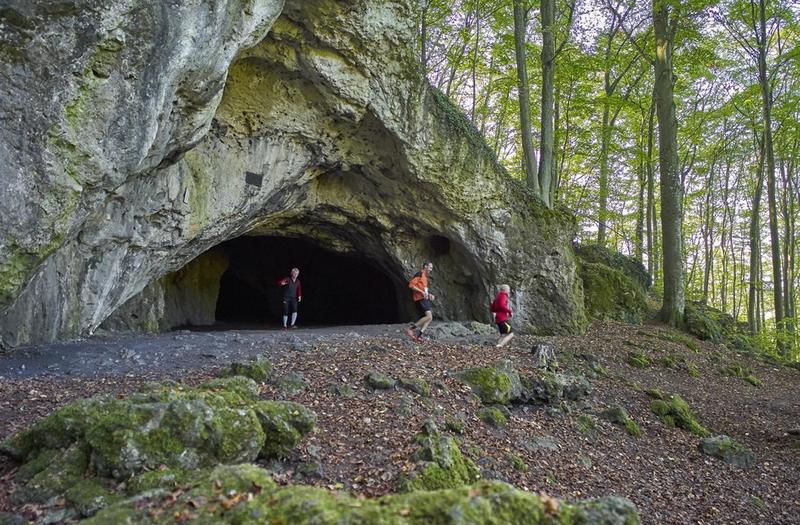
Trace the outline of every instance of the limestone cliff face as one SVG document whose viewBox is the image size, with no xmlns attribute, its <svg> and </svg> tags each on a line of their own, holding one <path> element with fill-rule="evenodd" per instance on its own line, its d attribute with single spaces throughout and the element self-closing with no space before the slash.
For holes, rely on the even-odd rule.
<svg viewBox="0 0 800 525">
<path fill-rule="evenodd" d="M 382 0 L 234 0 L 196 3 L 185 0 L 147 6 L 140 2 L 59 2 L 60 9 L 21 1 L 1 11 L 0 92 L 10 101 L 0 133 L 0 161 L 6 166 L 0 191 L 0 328 L 6 346 L 91 332 L 116 312 L 146 311 L 141 324 L 169 327 L 184 315 L 175 300 L 173 273 L 220 242 L 244 235 L 304 236 L 332 250 L 372 259 L 399 284 L 427 257 L 436 263 L 437 314 L 453 319 L 487 319 L 486 304 L 495 285 L 504 281 L 514 286 L 518 328 L 543 333 L 579 331 L 585 324 L 581 290 L 569 244 L 575 224 L 567 214 L 547 210 L 501 170 L 461 113 L 426 85 L 413 56 L 414 16 L 410 2 Z M 193 311 L 189 318 L 213 318 L 213 300 L 205 299 L 205 312 Z"/>
</svg>

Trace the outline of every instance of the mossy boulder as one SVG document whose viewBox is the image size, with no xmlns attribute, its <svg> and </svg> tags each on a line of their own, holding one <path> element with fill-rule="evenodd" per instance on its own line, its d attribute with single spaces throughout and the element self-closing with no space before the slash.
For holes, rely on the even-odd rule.
<svg viewBox="0 0 800 525">
<path fill-rule="evenodd" d="M 388 375 L 377 371 L 370 371 L 365 377 L 365 382 L 367 386 L 373 389 L 380 390 L 391 389 L 395 387 L 396 383 L 395 379 Z"/>
<path fill-rule="evenodd" d="M 431 397 L 431 388 L 429 383 L 423 379 L 415 378 L 400 378 L 398 382 L 401 388 L 405 389 L 425 397 Z"/>
<path fill-rule="evenodd" d="M 241 376 L 249 378 L 257 382 L 264 382 L 268 381 L 272 374 L 273 370 L 272 364 L 268 361 L 261 359 L 248 362 L 234 362 L 225 370 L 220 374 L 222 377 Z"/>
<path fill-rule="evenodd" d="M 618 426 L 623 427 L 628 434 L 632 436 L 637 437 L 641 435 L 641 430 L 638 424 L 633 420 L 625 409 L 619 406 L 615 406 L 601 412 L 600 416 L 605 419 Z"/>
<path fill-rule="evenodd" d="M 533 376 L 524 378 L 523 383 L 523 393 L 522 397 L 526 402 L 533 403 L 556 404 L 563 400 L 578 401 L 588 396 L 592 392 L 593 387 L 586 377 L 579 375 L 571 375 L 545 371 Z"/>
<path fill-rule="evenodd" d="M 743 379 L 754 386 L 761 386 L 762 382 L 757 378 L 747 366 L 737 362 L 731 362 L 720 370 L 721 374 L 726 376 L 742 378 Z"/>
<path fill-rule="evenodd" d="M 276 390 L 287 395 L 292 395 L 303 391 L 308 388 L 309 382 L 301 372 L 290 372 L 273 380 L 273 384 Z"/>
<path fill-rule="evenodd" d="M 522 385 L 519 374 L 511 361 L 503 359 L 496 362 L 490 366 L 470 369 L 455 373 L 455 377 L 467 383 L 486 405 L 506 404 L 519 398 L 522 393 Z"/>
<path fill-rule="evenodd" d="M 651 284 L 651 279 L 646 269 L 641 262 L 634 258 L 615 251 L 610 250 L 597 244 L 581 244 L 575 248 L 575 252 L 580 261 L 586 263 L 599 263 L 621 272 L 644 292 L 649 291 Z"/>
<path fill-rule="evenodd" d="M 234 377 L 207 383 L 196 389 L 167 387 L 120 398 L 105 396 L 76 401 L 55 412 L 29 429 L 19 433 L 2 443 L 1 450 L 22 462 L 16 481 L 22 486 L 15 496 L 18 502 L 44 502 L 57 495 L 63 495 L 84 515 L 93 512 L 114 499 L 107 490 L 109 480 L 122 481 L 147 471 L 158 472 L 165 468 L 181 472 L 224 464 L 250 462 L 259 457 L 284 457 L 315 424 L 314 413 L 299 404 L 276 401 L 264 401 L 251 397 L 256 385 L 250 378 Z M 145 487 L 164 486 L 161 482 L 134 477 L 133 486 Z"/>
<path fill-rule="evenodd" d="M 344 492 L 334 492 L 310 486 L 277 486 L 267 471 L 252 465 L 221 466 L 203 473 L 202 478 L 174 497 L 165 498 L 165 493 L 146 493 L 105 509 L 86 522 L 90 525 L 116 525 L 120 523 L 155 524 L 170 524 L 180 521 L 201 525 L 224 524 L 254 525 L 265 523 L 307 524 L 314 523 L 365 523 L 391 525 L 445 523 L 456 524 L 561 525 L 583 523 L 618 525 L 636 525 L 640 521 L 635 505 L 623 498 L 611 497 L 568 503 L 517 489 L 505 483 L 484 481 L 467 486 L 440 490 L 421 490 L 389 495 L 374 499 L 359 499 Z"/>
<path fill-rule="evenodd" d="M 600 263 L 581 262 L 578 267 L 578 273 L 584 284 L 584 303 L 588 315 L 594 319 L 607 320 L 616 320 L 633 324 L 641 324 L 645 316 L 647 309 L 646 296 L 643 290 L 622 272 Z"/>
<path fill-rule="evenodd" d="M 314 428 L 316 421 L 316 414 L 301 404 L 281 401 L 261 401 L 252 406 L 263 430 L 267 436 L 259 456 L 267 458 L 284 458 L 296 447 L 300 440 Z"/>
<path fill-rule="evenodd" d="M 499 406 L 485 407 L 479 411 L 477 415 L 480 420 L 491 427 L 497 428 L 501 428 L 506 426 L 508 422 L 508 417 L 510 413 L 508 411 L 503 405 L 499 405 Z"/>
<path fill-rule="evenodd" d="M 418 462 L 412 472 L 401 477 L 397 485 L 399 490 L 403 491 L 426 490 L 433 490 L 462 487 L 473 483 L 480 478 L 480 470 L 473 462 L 462 454 L 455 439 L 440 433 L 434 422 L 429 420 L 425 422 L 422 429 L 415 437 L 415 444 L 417 448 L 412 459 Z"/>
<path fill-rule="evenodd" d="M 711 433 L 699 423 L 689 406 L 678 394 L 669 396 L 665 396 L 664 399 L 655 399 L 651 404 L 651 409 L 666 425 L 680 428 L 702 437 L 707 437 Z"/>
<path fill-rule="evenodd" d="M 719 435 L 702 439 L 699 445 L 700 450 L 704 453 L 721 459 L 726 463 L 742 468 L 751 468 L 755 463 L 755 456 L 752 450 L 744 446 L 727 436 L 723 435 Z"/>
<path fill-rule="evenodd" d="M 687 302 L 684 311 L 684 319 L 687 331 L 702 340 L 710 340 L 714 342 L 721 342 L 725 338 L 727 333 L 731 331 L 735 325 L 733 318 L 731 316 L 720 311 L 697 302 Z"/>
</svg>

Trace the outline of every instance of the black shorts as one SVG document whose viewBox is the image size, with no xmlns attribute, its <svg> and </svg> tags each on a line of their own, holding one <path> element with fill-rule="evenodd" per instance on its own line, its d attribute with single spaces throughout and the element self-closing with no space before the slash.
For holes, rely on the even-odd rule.
<svg viewBox="0 0 800 525">
<path fill-rule="evenodd" d="M 505 335 L 511 333 L 513 330 L 511 325 L 509 321 L 502 321 L 504 322 L 500 322 L 496 323 L 500 334 Z"/>
<path fill-rule="evenodd" d="M 425 299 L 421 299 L 415 303 L 421 315 L 425 315 L 427 311 L 432 311 L 432 304 L 430 300 Z"/>
<path fill-rule="evenodd" d="M 298 311 L 298 303 L 296 298 L 283 298 L 283 315 L 289 315 L 290 313 L 294 313 Z"/>
</svg>

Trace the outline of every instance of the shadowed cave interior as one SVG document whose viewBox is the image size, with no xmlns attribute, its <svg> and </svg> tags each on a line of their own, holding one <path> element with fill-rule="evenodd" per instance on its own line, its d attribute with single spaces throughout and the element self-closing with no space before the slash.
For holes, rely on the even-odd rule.
<svg viewBox="0 0 800 525">
<path fill-rule="evenodd" d="M 299 267 L 302 287 L 302 299 L 297 322 L 298 326 L 394 323 L 408 320 L 414 315 L 410 295 L 406 293 L 406 283 L 398 278 L 390 278 L 378 262 L 367 258 L 337 253 L 326 249 L 306 239 L 262 236 L 248 236 L 233 239 L 220 245 L 230 264 L 221 279 L 215 314 L 217 325 L 280 324 L 282 315 L 282 289 L 275 282 L 289 275 L 291 268 Z"/>
</svg>

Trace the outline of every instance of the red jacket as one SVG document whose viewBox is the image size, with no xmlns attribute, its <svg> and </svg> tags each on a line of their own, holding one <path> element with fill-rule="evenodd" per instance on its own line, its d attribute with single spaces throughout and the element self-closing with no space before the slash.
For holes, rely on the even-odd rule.
<svg viewBox="0 0 800 525">
<path fill-rule="evenodd" d="M 298 277 L 295 281 L 295 292 L 296 298 L 300 299 L 302 295 L 302 291 L 301 284 Z M 291 282 L 291 277 L 286 277 L 277 281 L 275 285 L 282 286 L 286 286 Z M 283 295 L 287 295 L 286 290 Z"/>
<path fill-rule="evenodd" d="M 508 295 L 505 291 L 500 291 L 490 306 L 490 311 L 496 314 L 495 321 L 498 323 L 506 321 L 512 316 L 512 311 L 508 303 Z"/>
</svg>

